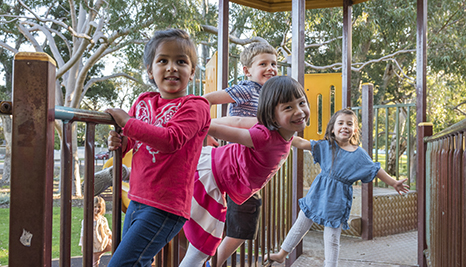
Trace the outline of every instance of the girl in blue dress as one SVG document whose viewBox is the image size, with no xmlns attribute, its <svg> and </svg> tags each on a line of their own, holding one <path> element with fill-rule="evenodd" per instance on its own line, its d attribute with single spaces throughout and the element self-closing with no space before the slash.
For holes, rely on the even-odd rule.
<svg viewBox="0 0 466 267">
<path fill-rule="evenodd" d="M 351 109 L 342 109 L 334 114 L 328 123 L 324 139 L 317 141 L 311 140 L 310 142 L 302 138 L 295 137 L 292 142 L 293 146 L 310 151 L 314 158 L 314 163 L 320 163 L 321 171 L 312 184 L 309 191 L 305 197 L 299 200 L 301 210 L 295 223 L 286 237 L 279 252 L 275 254 L 270 254 L 268 263 L 275 261 L 281 263 L 301 240 L 311 227 L 314 222 L 324 226 L 325 266 L 337 266 L 339 251 L 341 230 L 349 229 L 348 223 L 353 195 L 353 183 L 359 180 L 365 183 L 371 182 L 376 176 L 388 185 L 392 186 L 400 194 L 409 192 L 409 186 L 403 183 L 408 179 L 398 181 L 394 179 L 383 170 L 378 162 L 373 162 L 367 152 L 359 146 L 359 133 L 357 116 Z"/>
</svg>

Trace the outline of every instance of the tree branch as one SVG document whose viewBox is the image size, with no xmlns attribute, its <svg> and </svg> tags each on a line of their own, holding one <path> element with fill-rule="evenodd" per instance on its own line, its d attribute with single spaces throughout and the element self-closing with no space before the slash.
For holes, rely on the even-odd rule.
<svg viewBox="0 0 466 267">
<path fill-rule="evenodd" d="M 70 26 L 60 21 L 51 19 L 43 19 L 40 17 L 28 7 L 25 3 L 20 0 L 17 0 L 20 4 L 34 16 L 36 20 L 37 20 L 44 23 L 49 22 L 51 22 L 64 28 L 68 30 L 74 36 L 78 38 L 83 38 L 88 40 L 92 42 L 92 38 L 86 34 L 81 34 L 77 32 Z"/>
<path fill-rule="evenodd" d="M 305 49 L 313 47 L 319 47 L 330 43 L 339 39 L 341 39 L 344 37 L 340 36 L 335 38 L 334 38 L 330 40 L 320 43 L 311 44 L 305 45 L 305 46 L 304 50 Z"/>
<path fill-rule="evenodd" d="M 393 58 L 395 56 L 399 54 L 406 53 L 416 52 L 416 50 L 414 49 L 411 49 L 407 50 L 400 50 L 396 52 L 382 57 L 377 59 L 370 60 L 366 62 L 360 63 L 354 63 L 351 65 L 362 65 L 358 68 L 356 68 L 356 71 L 359 71 L 364 67 L 369 64 L 383 61 L 387 59 Z"/>
<path fill-rule="evenodd" d="M 42 48 L 36 40 L 34 36 L 22 25 L 21 24 L 17 24 L 17 27 L 20 31 L 25 37 L 25 38 L 29 40 L 37 52 L 43 52 L 43 50 Z"/>
<path fill-rule="evenodd" d="M 145 27 L 153 24 L 153 19 L 150 19 L 138 25 L 133 28 L 130 28 L 119 30 L 114 34 L 108 38 L 108 42 L 101 45 L 88 59 L 84 65 L 81 69 L 76 80 L 75 90 L 76 96 L 81 94 L 83 90 L 84 82 L 88 72 L 93 65 L 102 58 L 102 55 L 113 42 L 120 37 L 129 35 L 133 31 L 137 28 L 141 27 Z M 77 107 L 80 101 L 80 97 L 75 97 L 72 101 L 70 107 Z"/>
<path fill-rule="evenodd" d="M 97 78 L 91 78 L 86 84 L 83 88 L 83 91 L 80 98 L 80 102 L 84 97 L 88 90 L 92 85 L 96 83 L 105 81 L 113 78 L 122 77 L 126 78 L 140 84 L 142 84 L 140 81 L 133 77 L 125 73 L 116 73 L 114 74 Z"/>
<path fill-rule="evenodd" d="M 255 42 L 263 42 L 268 43 L 266 40 L 260 37 L 251 37 L 253 38 L 240 39 L 234 36 L 230 35 L 229 34 L 229 39 L 232 43 L 236 44 L 243 45 L 249 44 Z M 204 32 L 215 34 L 218 34 L 218 30 L 216 27 L 208 25 L 202 25 L 201 28 Z"/>
<path fill-rule="evenodd" d="M 39 25 L 35 23 L 27 21 L 23 22 L 20 23 L 22 24 L 28 24 L 32 26 L 33 26 L 33 28 L 28 30 L 31 31 L 37 28 L 39 30 L 46 36 L 46 38 L 49 42 L 49 47 L 58 65 L 57 67 L 59 68 L 64 65 L 64 61 L 58 49 L 54 40 L 54 37 L 51 35 L 50 30 L 48 27 Z"/>
<path fill-rule="evenodd" d="M 17 52 L 18 54 L 18 50 L 12 47 L 1 41 L 0 42 L 0 47 L 2 47 L 16 54 Z"/>
</svg>

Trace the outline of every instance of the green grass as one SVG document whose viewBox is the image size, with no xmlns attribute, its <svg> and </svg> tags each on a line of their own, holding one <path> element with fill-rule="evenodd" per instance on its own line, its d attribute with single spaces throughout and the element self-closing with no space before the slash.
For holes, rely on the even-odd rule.
<svg viewBox="0 0 466 267">
<path fill-rule="evenodd" d="M 0 266 L 4 266 L 8 265 L 8 254 L 9 232 L 9 213 L 10 209 L 0 209 Z M 75 256 L 82 255 L 81 251 L 81 247 L 78 245 L 79 243 L 81 227 L 81 222 L 83 218 L 83 208 L 77 207 L 72 207 L 72 222 L 71 245 L 71 256 Z M 53 220 L 52 225 L 53 229 L 52 238 L 52 259 L 59 258 L 60 236 L 60 207 L 53 207 Z M 111 214 L 105 214 L 106 217 L 111 225 Z M 124 214 L 122 214 L 122 219 L 124 219 Z"/>
<path fill-rule="evenodd" d="M 8 263 L 8 246 L 9 240 L 8 242 L 9 236 L 9 209 L 0 209 L 0 265 L 7 265 Z"/>
</svg>

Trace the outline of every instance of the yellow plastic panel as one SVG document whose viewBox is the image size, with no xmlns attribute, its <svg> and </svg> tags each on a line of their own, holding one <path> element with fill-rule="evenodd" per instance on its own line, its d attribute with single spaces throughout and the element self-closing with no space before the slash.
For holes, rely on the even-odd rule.
<svg viewBox="0 0 466 267">
<path fill-rule="evenodd" d="M 215 52 L 211 59 L 210 59 L 206 65 L 205 70 L 205 77 L 204 94 L 205 94 L 216 91 L 217 89 L 217 65 L 218 59 L 217 52 Z M 217 116 L 217 106 L 213 105 L 210 110 L 211 118 L 216 118 Z"/>
<path fill-rule="evenodd" d="M 328 122 L 332 114 L 331 105 L 332 107 L 332 87 L 334 87 L 334 112 L 338 111 L 342 105 L 342 73 L 330 73 L 328 74 L 305 74 L 304 86 L 310 107 L 310 125 L 305 128 L 304 133 L 304 138 L 308 140 L 316 140 L 323 139 Z M 321 107 L 322 111 L 320 115 L 319 110 L 319 94 L 321 97 Z M 319 116 L 321 116 L 321 132 L 319 129 Z"/>
</svg>

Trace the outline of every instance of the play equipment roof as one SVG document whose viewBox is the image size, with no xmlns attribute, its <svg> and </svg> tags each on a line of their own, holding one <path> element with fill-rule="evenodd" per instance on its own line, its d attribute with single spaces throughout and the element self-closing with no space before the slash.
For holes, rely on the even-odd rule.
<svg viewBox="0 0 466 267">
<path fill-rule="evenodd" d="M 290 11 L 292 10 L 292 0 L 229 0 L 232 2 L 242 5 L 258 9 L 269 12 Z M 338 7 L 343 6 L 343 0 L 305 0 L 306 9 L 328 8 L 333 7 Z M 353 5 L 364 2 L 369 0 L 352 0 Z"/>
</svg>

